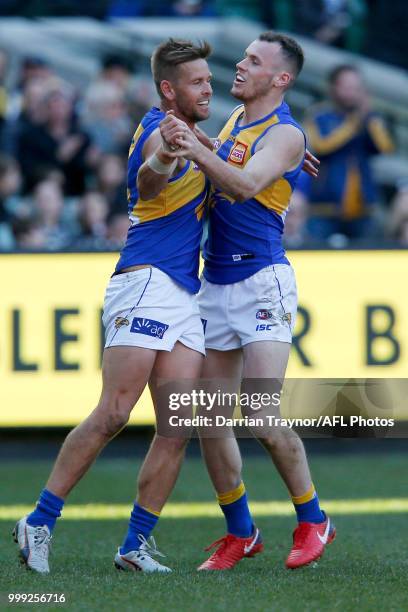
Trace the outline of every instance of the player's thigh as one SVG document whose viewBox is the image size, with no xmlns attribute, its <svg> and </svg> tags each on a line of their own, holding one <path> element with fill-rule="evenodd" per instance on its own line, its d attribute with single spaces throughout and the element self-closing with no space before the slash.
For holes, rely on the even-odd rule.
<svg viewBox="0 0 408 612">
<path fill-rule="evenodd" d="M 249 343 L 243 347 L 244 362 L 243 373 L 243 378 L 256 378 L 279 379 L 283 380 L 286 372 L 290 352 L 291 344 L 287 342 L 271 341 L 266 340 Z"/>
<path fill-rule="evenodd" d="M 244 364 L 241 390 L 241 409 L 243 416 L 256 417 L 265 424 L 259 429 L 249 429 L 256 438 L 268 437 L 271 430 L 270 417 L 280 417 L 280 396 L 288 361 L 291 344 L 277 341 L 258 341 L 247 344 L 244 348 Z M 244 406 L 242 402 L 243 393 L 247 401 Z"/>
<path fill-rule="evenodd" d="M 183 419 L 191 419 L 193 415 L 193 394 L 198 388 L 201 369 L 204 356 L 200 351 L 189 348 L 180 342 L 177 342 L 171 352 L 159 351 L 149 382 L 149 387 L 153 402 L 156 417 L 157 431 L 160 436 L 169 438 L 190 439 L 192 432 L 192 426 L 183 426 Z M 171 403 L 177 400 L 183 396 L 184 400 L 178 404 L 177 412 L 171 408 Z M 172 417 L 177 417 L 177 424 L 172 426 Z"/>
<path fill-rule="evenodd" d="M 238 349 L 223 351 L 207 349 L 205 358 L 203 364 L 201 376 L 204 378 L 214 379 L 221 378 L 239 380 L 241 377 L 243 361 L 242 350 Z"/>
<path fill-rule="evenodd" d="M 192 379 L 196 380 L 199 376 L 201 371 L 204 358 L 203 354 L 199 351 L 188 347 L 178 341 L 174 346 L 171 352 L 160 351 L 157 356 L 152 373 L 152 378 L 159 379 Z"/>
<path fill-rule="evenodd" d="M 105 349 L 103 356 L 102 370 L 103 384 L 102 397 L 105 401 L 105 403 L 114 402 L 115 398 L 120 397 L 127 400 L 129 404 L 136 403 L 143 391 L 150 377 L 156 358 L 157 351 L 150 349 L 132 346 L 116 346 Z"/>
</svg>

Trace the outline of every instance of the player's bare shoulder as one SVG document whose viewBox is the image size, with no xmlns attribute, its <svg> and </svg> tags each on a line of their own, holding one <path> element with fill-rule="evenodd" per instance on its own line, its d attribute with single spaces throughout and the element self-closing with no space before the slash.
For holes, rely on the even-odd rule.
<svg viewBox="0 0 408 612">
<path fill-rule="evenodd" d="M 259 142 L 256 148 L 256 152 L 263 150 L 268 150 L 273 155 L 280 155 L 290 162 L 290 166 L 289 170 L 296 168 L 303 158 L 305 153 L 305 138 L 301 129 L 292 124 L 274 125 Z"/>
</svg>

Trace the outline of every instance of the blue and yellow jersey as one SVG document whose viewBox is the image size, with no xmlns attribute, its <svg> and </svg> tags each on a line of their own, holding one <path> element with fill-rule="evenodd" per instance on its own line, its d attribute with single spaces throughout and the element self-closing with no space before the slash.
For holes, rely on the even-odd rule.
<svg viewBox="0 0 408 612">
<path fill-rule="evenodd" d="M 311 148 L 321 161 L 318 181 L 309 181 L 309 197 L 312 205 L 311 209 L 313 216 L 334 217 L 347 221 L 355 220 L 366 216 L 372 203 L 377 200 L 377 192 L 370 164 L 370 158 L 377 153 L 390 153 L 393 149 L 393 144 L 384 123 L 377 113 L 369 113 L 363 122 L 358 115 L 351 113 L 346 114 L 328 105 L 322 105 L 311 113 L 305 125 Z"/>
<path fill-rule="evenodd" d="M 196 293 L 200 287 L 198 276 L 200 242 L 202 235 L 202 225 L 207 193 L 207 182 L 205 176 L 192 162 L 188 161 L 179 173 L 168 180 L 168 186 L 153 200 L 142 200 L 139 196 L 137 185 L 137 174 L 143 162 L 142 152 L 144 144 L 166 114 L 154 107 L 145 115 L 135 133 L 129 150 L 128 171 L 128 210 L 131 223 L 126 242 L 115 270 L 116 272 L 133 265 L 149 264 L 158 268 L 167 274 L 190 293 Z"/>
<path fill-rule="evenodd" d="M 286 173 L 254 197 L 243 202 L 237 202 L 233 198 L 217 189 L 213 190 L 210 201 L 209 222 L 209 235 L 204 248 L 204 257 L 205 261 L 204 276 L 208 281 L 218 284 L 227 284 L 237 282 L 254 274 L 265 266 L 280 263 L 288 264 L 282 244 L 284 222 L 291 195 L 302 166 L 303 162 L 295 170 Z M 276 125 L 289 124 L 301 129 L 291 116 L 288 105 L 284 102 L 265 118 L 240 127 L 240 120 L 243 114 L 243 105 L 235 109 L 219 135 L 217 143 L 217 154 L 226 162 L 237 168 L 243 168 L 255 153 L 256 147 L 263 137 Z"/>
</svg>

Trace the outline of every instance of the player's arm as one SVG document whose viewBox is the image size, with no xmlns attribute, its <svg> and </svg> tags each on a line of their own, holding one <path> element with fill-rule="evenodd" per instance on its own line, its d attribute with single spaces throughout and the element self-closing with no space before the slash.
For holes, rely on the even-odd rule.
<svg viewBox="0 0 408 612">
<path fill-rule="evenodd" d="M 155 198 L 167 185 L 169 179 L 176 168 L 178 161 L 164 149 L 164 144 L 158 128 L 150 136 L 147 140 L 144 145 L 142 154 L 144 161 L 139 170 L 137 177 L 137 186 L 141 200 L 149 200 Z"/>
<path fill-rule="evenodd" d="M 262 140 L 258 149 L 248 162 L 244 168 L 236 168 L 225 162 L 202 145 L 197 140 L 191 132 L 186 133 L 183 138 L 177 141 L 181 148 L 178 154 L 194 160 L 215 186 L 231 196 L 238 201 L 244 201 L 255 196 L 286 172 L 292 170 L 302 161 L 304 154 L 304 138 L 302 132 L 292 125 L 283 125 L 274 127 Z"/>
</svg>

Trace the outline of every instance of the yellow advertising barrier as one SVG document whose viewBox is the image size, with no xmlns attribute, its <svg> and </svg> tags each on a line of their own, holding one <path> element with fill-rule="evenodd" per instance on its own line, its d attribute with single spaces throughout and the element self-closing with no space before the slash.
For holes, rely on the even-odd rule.
<svg viewBox="0 0 408 612">
<path fill-rule="evenodd" d="M 95 405 L 101 392 L 100 362 L 103 345 L 103 333 L 100 316 L 105 286 L 117 260 L 117 254 L 66 254 L 0 255 L 2 290 L 0 302 L 0 426 L 71 425 L 80 422 Z M 406 281 L 408 266 L 408 251 L 351 251 L 343 252 L 292 252 L 289 257 L 296 271 L 300 303 L 288 376 L 298 378 L 408 378 L 408 307 Z M 149 395 L 147 390 L 133 412 L 131 422 L 139 424 L 152 423 L 154 416 Z"/>
</svg>

